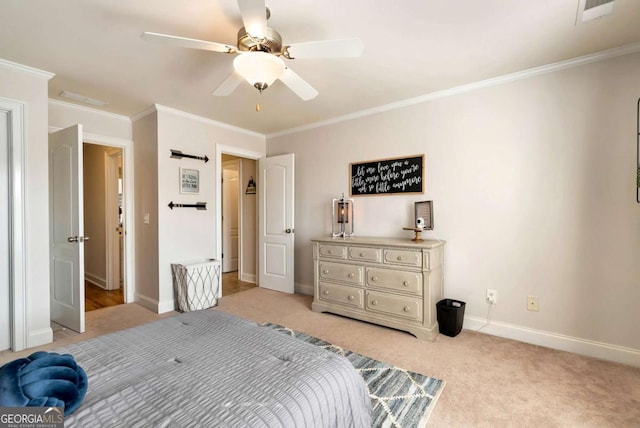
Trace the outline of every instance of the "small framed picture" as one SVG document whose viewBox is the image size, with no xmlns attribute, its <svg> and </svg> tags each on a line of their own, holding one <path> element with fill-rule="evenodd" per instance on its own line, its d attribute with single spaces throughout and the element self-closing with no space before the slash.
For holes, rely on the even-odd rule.
<svg viewBox="0 0 640 428">
<path fill-rule="evenodd" d="M 432 201 L 422 201 L 420 202 L 415 202 L 415 217 L 416 227 L 420 227 L 425 230 L 433 230 L 433 205 Z"/>
<path fill-rule="evenodd" d="M 194 169 L 180 168 L 180 193 L 187 194 L 199 194 L 199 171 Z"/>
</svg>

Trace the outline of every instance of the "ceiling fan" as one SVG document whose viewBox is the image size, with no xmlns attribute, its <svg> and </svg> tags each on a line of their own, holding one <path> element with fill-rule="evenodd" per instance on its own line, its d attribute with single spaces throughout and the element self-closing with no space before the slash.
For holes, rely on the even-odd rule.
<svg viewBox="0 0 640 428">
<path fill-rule="evenodd" d="M 212 94 L 219 96 L 226 96 L 232 93 L 244 79 L 260 92 L 265 91 L 277 78 L 302 99 L 306 101 L 315 98 L 319 92 L 288 67 L 282 58 L 290 60 L 302 58 L 358 57 L 362 54 L 363 44 L 359 38 L 309 42 L 284 45 L 280 33 L 266 25 L 271 13 L 265 4 L 265 0 L 237 0 L 244 25 L 237 33 L 237 47 L 221 43 L 181 37 L 150 32 L 145 32 L 141 35 L 145 40 L 190 48 L 237 55 L 234 61 L 234 71 Z"/>
</svg>

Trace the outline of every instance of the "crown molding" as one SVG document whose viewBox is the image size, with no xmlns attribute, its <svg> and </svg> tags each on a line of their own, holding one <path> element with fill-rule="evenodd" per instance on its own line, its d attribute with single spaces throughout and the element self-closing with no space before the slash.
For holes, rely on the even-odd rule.
<svg viewBox="0 0 640 428">
<path fill-rule="evenodd" d="M 301 132 L 356 119 L 399 109 L 476 90 L 508 83 L 579 66 L 640 52 L 640 43 L 634 43 L 606 50 L 526 70 L 455 87 L 400 101 L 325 120 L 265 135 L 267 139 Z"/>
<path fill-rule="evenodd" d="M 53 73 L 31 67 L 2 59 L 0 59 L 0 68 L 3 68 L 11 70 L 29 74 L 36 77 L 45 79 L 49 80 L 56 75 Z"/>
<path fill-rule="evenodd" d="M 136 121 L 137 120 L 153 112 L 153 111 L 162 112 L 185 118 L 221 128 L 250 136 L 264 139 L 267 136 L 264 134 L 238 127 L 221 122 L 169 107 L 158 104 L 154 104 L 153 106 L 134 116 Z"/>
<path fill-rule="evenodd" d="M 132 123 L 144 118 L 145 117 L 157 111 L 156 106 L 157 105 L 152 105 L 147 108 L 141 111 L 130 117 L 130 119 Z"/>
<path fill-rule="evenodd" d="M 127 116 L 96 109 L 90 107 L 84 106 L 78 104 L 62 101 L 57 99 L 49 98 L 47 102 L 51 105 L 58 105 L 62 107 L 70 108 L 104 116 L 109 117 L 114 119 L 126 121 L 127 123 L 131 123 L 131 119 Z"/>
</svg>

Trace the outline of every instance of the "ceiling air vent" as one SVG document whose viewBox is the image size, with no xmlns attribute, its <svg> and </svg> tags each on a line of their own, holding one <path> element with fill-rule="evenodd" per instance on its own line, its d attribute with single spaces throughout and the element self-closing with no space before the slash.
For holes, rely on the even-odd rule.
<svg viewBox="0 0 640 428">
<path fill-rule="evenodd" d="M 578 8 L 576 20 L 576 25 L 609 15 L 612 13 L 615 1 L 616 0 L 578 0 Z"/>
</svg>

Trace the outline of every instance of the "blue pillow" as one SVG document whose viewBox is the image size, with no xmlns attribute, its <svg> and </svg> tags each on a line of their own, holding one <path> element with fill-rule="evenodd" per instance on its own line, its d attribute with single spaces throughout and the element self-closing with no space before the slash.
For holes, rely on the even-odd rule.
<svg viewBox="0 0 640 428">
<path fill-rule="evenodd" d="M 64 407 L 64 416 L 68 415 L 74 412 L 80 405 L 86 393 L 88 385 L 86 373 L 75 361 L 71 355 L 45 352 L 35 352 L 28 357 L 15 360 L 0 367 L 0 407 L 22 407 L 26 406 L 47 407 Z"/>
</svg>

